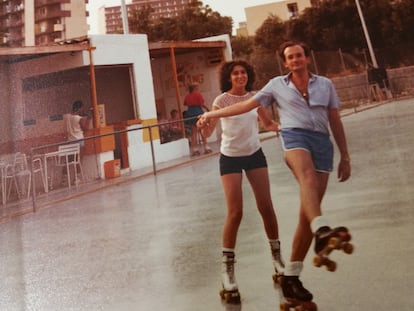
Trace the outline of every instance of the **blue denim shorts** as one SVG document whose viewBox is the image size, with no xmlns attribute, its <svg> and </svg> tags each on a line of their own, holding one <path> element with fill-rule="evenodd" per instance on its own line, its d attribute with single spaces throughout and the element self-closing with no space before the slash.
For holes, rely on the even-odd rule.
<svg viewBox="0 0 414 311">
<path fill-rule="evenodd" d="M 333 145 L 328 134 L 301 129 L 290 129 L 281 131 L 281 138 L 284 151 L 299 149 L 307 150 L 311 155 L 316 171 L 323 172 L 331 172 L 333 169 L 333 156 L 334 150 Z"/>
</svg>

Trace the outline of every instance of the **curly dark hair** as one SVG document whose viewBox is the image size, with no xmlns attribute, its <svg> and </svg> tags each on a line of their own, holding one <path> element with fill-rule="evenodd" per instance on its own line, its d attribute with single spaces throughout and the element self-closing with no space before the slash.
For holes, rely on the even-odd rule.
<svg viewBox="0 0 414 311">
<path fill-rule="evenodd" d="M 309 46 L 302 42 L 294 41 L 288 41 L 281 44 L 278 50 L 279 55 L 283 61 L 286 61 L 284 53 L 285 49 L 292 46 L 298 45 L 302 47 L 304 51 L 305 56 L 308 57 L 310 56 L 311 52 Z"/>
<path fill-rule="evenodd" d="M 231 61 L 223 63 L 220 70 L 220 88 L 222 92 L 226 92 L 232 88 L 232 85 L 230 77 L 233 70 L 235 66 L 239 66 L 243 67 L 246 71 L 248 78 L 248 80 L 246 86 L 246 90 L 248 91 L 252 91 L 255 80 L 255 73 L 253 67 L 247 62 L 243 60 L 237 60 L 235 61 Z"/>
</svg>

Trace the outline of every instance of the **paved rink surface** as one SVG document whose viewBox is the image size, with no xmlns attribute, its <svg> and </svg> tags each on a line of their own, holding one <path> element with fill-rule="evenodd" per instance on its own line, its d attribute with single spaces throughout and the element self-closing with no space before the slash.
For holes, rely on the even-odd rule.
<svg viewBox="0 0 414 311">
<path fill-rule="evenodd" d="M 219 298 L 222 223 L 225 215 L 225 203 L 218 172 L 218 157 L 216 155 L 171 170 L 75 198 L 46 209 L 1 223 L 0 228 L 0 310 L 14 311 L 83 310 L 169 310 L 173 311 L 224 310 L 262 311 L 279 310 L 278 295 L 272 284 L 272 268 L 268 243 L 250 189 L 245 180 L 245 195 L 244 218 L 238 235 L 236 272 L 243 303 L 238 309 L 223 305 Z M 312 266 L 312 252 L 306 259 L 302 280 L 314 295 L 320 311 L 351 311 L 414 310 L 414 99 L 380 105 L 372 109 L 344 117 L 352 162 L 353 176 L 347 183 L 338 183 L 333 173 L 322 209 L 333 225 L 347 225 L 352 233 L 356 252 L 350 256 L 339 252 L 332 256 L 337 259 L 338 269 L 333 273 Z M 273 138 L 262 142 L 269 164 L 273 200 L 278 216 L 284 258 L 288 259 L 298 211 L 297 185 L 284 163 L 279 138 Z"/>
</svg>

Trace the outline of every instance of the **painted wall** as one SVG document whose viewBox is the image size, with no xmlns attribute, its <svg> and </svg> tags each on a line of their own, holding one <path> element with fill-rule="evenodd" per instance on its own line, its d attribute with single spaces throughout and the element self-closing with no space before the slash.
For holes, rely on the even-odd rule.
<svg viewBox="0 0 414 311">
<path fill-rule="evenodd" d="M 199 82 L 199 90 L 205 100 L 206 106 L 210 108 L 213 100 L 220 93 L 217 76 L 218 74 L 218 66 L 208 66 L 205 53 L 203 52 L 197 52 L 188 54 L 176 56 L 177 70 L 177 74 L 179 83 L 181 100 L 180 105 L 181 111 L 188 109 L 183 104 L 184 98 L 188 91 L 188 85 L 192 82 Z M 167 114 L 166 118 L 169 118 L 169 112 L 173 109 L 177 109 L 177 102 L 175 86 L 170 58 L 157 59 L 152 61 L 152 68 L 154 76 L 154 80 L 157 87 L 155 92 L 156 100 L 164 103 Z"/>
<path fill-rule="evenodd" d="M 12 63 L 1 63 L 2 68 L 0 76 L 1 103 L 1 126 L 6 125 L 9 131 L 0 131 L 0 142 L 21 140 L 46 135 L 60 134 L 63 130 L 61 120 L 50 120 L 51 115 L 65 113 L 69 111 L 74 100 L 81 99 L 87 104 L 91 104 L 91 98 L 89 72 L 89 52 L 78 52 L 74 53 L 60 53 Z M 139 117 L 155 117 L 154 98 L 147 40 L 146 35 L 133 35 L 129 36 L 95 36 L 91 37 L 92 44 L 98 48 L 92 53 L 94 64 L 103 66 L 121 64 L 127 64 L 132 66 L 133 76 L 133 90 L 129 89 L 128 92 L 132 92 L 135 108 Z M 105 90 L 110 89 L 112 85 L 103 85 Z M 145 102 L 146 105 L 139 106 L 138 102 Z M 101 69 L 97 69 L 98 74 Z"/>
<path fill-rule="evenodd" d="M 208 60 L 210 51 L 207 50 L 184 54 L 185 55 L 176 55 L 177 74 L 180 90 L 180 107 L 181 111 L 185 111 L 187 107 L 183 105 L 185 95 L 188 93 L 188 85 L 192 82 L 199 82 L 199 90 L 203 96 L 207 107 L 211 109 L 214 99 L 221 93 L 219 82 L 219 70 L 222 63 L 209 64 Z M 177 109 L 177 101 L 170 57 L 152 60 L 151 64 L 152 68 L 155 90 L 155 96 L 159 112 L 163 113 L 165 118 L 169 118 L 171 109 Z M 195 41 L 226 41 L 226 48 L 219 52 L 223 54 L 223 61 L 228 61 L 232 59 L 232 52 L 230 38 L 228 35 L 222 35 L 200 39 Z M 215 141 L 219 138 L 215 133 L 209 137 L 208 141 Z"/>
<path fill-rule="evenodd" d="M 44 136 L 53 137 L 59 141 L 43 141 L 42 145 L 56 142 L 63 141 L 63 121 L 53 116 L 69 112 L 74 100 L 80 99 L 87 103 L 91 103 L 89 72 L 89 52 L 62 53 L 23 60 L 11 63 L 0 63 L 0 113 L 0 152 L 29 151 L 33 144 L 39 143 L 38 138 Z M 163 98 L 168 110 L 176 107 L 175 91 L 172 87 L 172 73 L 169 57 L 151 64 L 146 35 L 92 35 L 90 39 L 91 45 L 97 47 L 92 53 L 93 64 L 97 67 L 98 98 L 110 98 L 104 93 L 111 91 L 115 94 L 120 87 L 98 72 L 112 66 L 128 68 L 132 81 L 129 85 L 133 105 L 137 117 L 143 121 L 143 125 L 135 125 L 131 128 L 139 128 L 148 124 L 156 123 L 156 98 Z M 207 104 L 211 106 L 212 101 L 220 93 L 217 76 L 218 66 L 207 66 L 205 60 L 206 56 L 202 51 L 183 57 L 178 57 L 182 82 L 180 90 L 183 99 L 186 93 L 186 82 L 197 79 Z M 150 165 L 151 153 L 147 130 L 131 131 L 129 143 L 129 157 L 131 169 L 136 169 Z M 184 139 L 160 145 L 157 135 L 154 135 L 155 157 L 158 163 L 189 155 L 188 140 Z M 102 176 L 102 166 L 104 161 L 112 160 L 106 153 L 104 157 L 98 155 L 93 159 L 86 159 L 96 167 L 95 161 L 100 163 L 100 173 L 92 172 L 90 177 Z M 231 54 L 230 41 L 227 35 L 228 48 L 224 52 L 226 60 Z M 125 101 L 122 96 L 112 100 Z M 222 38 L 216 37 L 210 40 L 222 40 Z M 98 92 L 103 86 L 105 91 Z M 122 75 L 125 82 L 125 71 Z M 122 88 L 122 93 L 128 91 Z"/>
<path fill-rule="evenodd" d="M 11 119 L 12 121 L 11 111 L 13 110 L 11 106 L 10 93 L 12 90 L 10 83 L 10 76 L 9 65 L 2 63 L 0 63 L 0 115 L 0 146 L 7 144 L 8 138 L 11 133 L 12 124 Z M 4 153 L 1 147 L 0 152 Z"/>
<path fill-rule="evenodd" d="M 305 9 L 311 6 L 310 0 L 297 0 L 293 1 L 287 0 L 282 0 L 282 1 L 265 4 L 261 5 L 253 6 L 245 8 L 245 12 L 247 25 L 247 31 L 248 35 L 253 36 L 257 30 L 270 15 L 274 15 L 279 17 L 283 21 L 289 20 L 291 16 L 288 9 L 288 5 L 295 3 L 297 4 L 300 13 Z"/>
<path fill-rule="evenodd" d="M 145 120 L 146 119 L 156 118 L 155 100 L 148 44 L 146 35 L 90 35 L 91 45 L 98 47 L 93 53 L 93 61 L 95 65 L 105 65 L 132 64 L 133 72 L 133 78 L 135 82 L 135 90 L 138 112 L 138 117 Z M 84 54 L 84 63 L 88 65 L 88 56 L 86 52 Z"/>
<path fill-rule="evenodd" d="M 79 66 L 81 59 L 80 54 L 71 55 L 67 53 L 39 57 L 29 60 L 15 62 L 4 66 L 7 66 L 8 77 L 6 83 L 0 85 L 1 94 L 9 94 L 6 102 L 2 97 L 2 105 L 1 124 L 7 124 L 9 130 L 0 132 L 0 151 L 17 151 L 15 150 L 7 150 L 11 148 L 19 149 L 24 148 L 24 141 L 30 142 L 33 138 L 45 135 L 51 135 L 61 133 L 62 129 L 60 122 L 50 121 L 51 108 L 49 104 L 52 103 L 57 107 L 61 106 L 62 111 L 68 111 L 71 104 L 65 102 L 70 99 L 64 98 L 62 93 L 56 92 L 45 92 L 41 87 L 35 92 L 29 91 L 25 93 L 24 88 L 29 86 L 24 83 L 28 78 L 65 70 Z M 82 86 L 78 85 L 74 86 L 69 84 L 66 88 L 81 88 L 80 93 L 82 93 Z M 33 114 L 37 116 L 33 121 Z M 59 81 L 51 81 L 54 82 L 59 83 Z"/>
</svg>

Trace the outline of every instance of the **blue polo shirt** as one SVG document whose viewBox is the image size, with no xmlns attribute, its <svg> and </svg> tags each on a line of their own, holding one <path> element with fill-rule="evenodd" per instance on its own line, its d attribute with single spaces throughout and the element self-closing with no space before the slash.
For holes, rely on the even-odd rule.
<svg viewBox="0 0 414 311">
<path fill-rule="evenodd" d="M 322 76 L 311 74 L 308 87 L 308 91 L 309 105 L 307 101 L 297 89 L 290 78 L 290 74 L 282 76 L 279 76 L 272 79 L 258 92 L 252 97 L 263 106 L 268 107 L 275 101 L 277 103 L 280 121 L 280 126 L 282 130 L 286 129 L 297 128 L 329 134 L 329 129 L 328 110 L 338 108 L 340 103 L 334 86 L 331 80 Z"/>
</svg>

